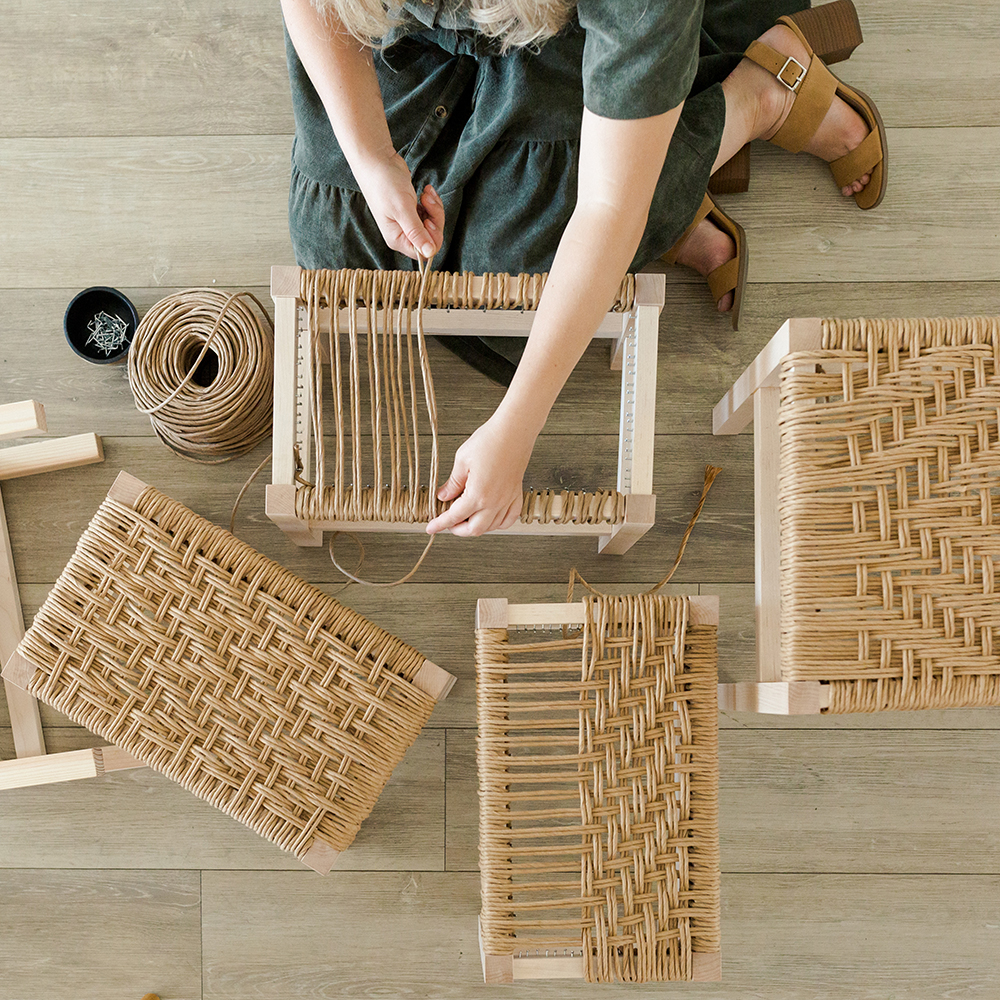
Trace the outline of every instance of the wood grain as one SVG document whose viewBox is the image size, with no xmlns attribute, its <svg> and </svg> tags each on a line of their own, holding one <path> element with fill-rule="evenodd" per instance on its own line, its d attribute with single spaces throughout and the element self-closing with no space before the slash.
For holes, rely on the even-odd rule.
<svg viewBox="0 0 1000 1000">
<path fill-rule="evenodd" d="M 767 733 L 727 729 L 720 732 L 720 837 L 723 872 L 824 872 L 969 875 L 1000 872 L 1000 800 L 977 791 L 1000 786 L 1000 735 L 999 731 L 949 733 L 902 731 L 887 732 L 779 731 Z M 448 730 L 448 871 L 478 870 L 477 827 L 475 820 L 475 732 Z"/>
<path fill-rule="evenodd" d="M 668 564 L 699 493 L 705 461 L 723 466 L 672 590 L 720 595 L 720 676 L 745 681 L 754 676 L 752 430 L 724 443 L 711 438 L 711 408 L 788 316 L 993 314 L 1000 304 L 1000 60 L 1000 18 L 984 0 L 857 0 L 867 41 L 837 72 L 875 98 L 890 130 L 890 187 L 880 210 L 864 214 L 838 196 L 824 164 L 756 143 L 750 194 L 720 201 L 748 231 L 751 260 L 739 334 L 717 312 L 700 275 L 669 268 L 658 350 L 654 489 L 659 495 L 656 527 L 623 558 L 598 557 L 590 540 L 438 539 L 415 583 L 387 592 L 341 586 L 325 552 L 292 547 L 263 516 L 263 490 L 253 488 L 239 514 L 238 535 L 414 645 L 459 680 L 395 775 L 341 867 L 325 880 L 149 770 L 7 793 L 0 802 L 0 994 L 19 1000 L 131 1000 L 153 990 L 168 1000 L 283 1000 L 340 996 L 510 997 L 479 983 L 473 617 L 477 597 L 561 602 L 570 565 L 607 590 L 636 590 L 653 582 Z M 73 293 L 90 283 L 121 287 L 143 313 L 161 297 L 192 284 L 252 290 L 267 304 L 270 265 L 293 262 L 286 219 L 292 121 L 277 4 L 12 0 L 0 30 L 0 316 L 0 403 L 35 397 L 46 404 L 52 435 L 93 431 L 105 437 L 107 462 L 3 485 L 21 599 L 29 622 L 117 473 L 122 467 L 225 525 L 237 491 L 268 449 L 211 469 L 181 461 L 153 439 L 147 419 L 135 411 L 123 366 L 90 366 L 71 353 L 62 335 L 62 315 Z M 1000 996 L 997 764 L 1000 711 L 982 710 L 784 718 L 722 714 L 724 982 L 696 988 L 706 998 L 922 1000 Z M 552 413 L 530 474 L 548 486 L 614 482 L 619 387 L 604 344 L 587 350 Z M 503 392 L 430 343 L 446 456 L 493 412 Z M 419 541 L 368 536 L 365 571 L 385 580 L 413 563 Z M 43 708 L 49 745 L 56 750 L 93 746 L 97 739 Z M 663 989 L 589 987 L 593 997 L 661 996 Z M 515 996 L 565 997 L 566 984 L 532 984 Z M 12 755 L 9 720 L 0 698 L 0 758 Z"/>
<path fill-rule="evenodd" d="M 204 284 L 209 275 L 220 284 L 267 284 L 271 265 L 293 260 L 287 233 L 288 137 L 284 136 L 9 139 L 0 166 L 0 187 L 7 193 L 0 211 L 0 286 Z M 733 205 L 733 195 L 721 201 L 746 228 L 751 247 L 750 282 L 995 280 L 1000 270 L 1000 241 L 982 204 L 1000 200 L 1000 179 L 994 167 L 1000 152 L 1000 127 L 887 129 L 892 158 L 889 188 L 880 212 L 862 212 L 839 195 L 823 162 L 770 147 L 759 150 L 753 198 Z M 962 149 L 960 185 L 955 178 L 954 153 Z M 50 252 L 58 240 L 61 254 Z"/>
<path fill-rule="evenodd" d="M 145 0 L 127 7 L 93 4 L 84 16 L 71 17 L 75 5 L 64 0 L 19 4 L 0 38 L 0 88 L 9 101 L 2 125 L 4 136 L 148 135 L 153 127 L 158 135 L 290 133 L 293 127 L 278 8 L 234 7 L 230 0 L 210 0 L 183 10 L 167 0 Z M 917 0 L 901 11 L 893 0 L 857 0 L 866 40 L 848 63 L 834 68 L 845 80 L 876 97 L 884 119 L 897 127 L 991 125 L 1000 117 L 996 52 L 999 33 L 989 3 L 942 4 Z M 962 60 L 944 58 L 948 51 L 961 51 Z M 55 45 L 60 59 L 50 58 Z"/>
<path fill-rule="evenodd" d="M 72 858 L 74 868 L 258 869 L 302 871 L 300 862 L 162 776 L 145 767 L 63 784 L 4 791 L 0 811 L 0 868 L 61 868 Z M 406 754 L 351 847 L 338 858 L 336 870 L 377 870 L 384 869 L 442 870 L 444 861 L 444 732 L 425 730 Z M 94 746 L 105 742 L 82 730 L 58 728 L 46 730 L 50 752 Z M 8 756 L 9 730 L 0 730 L 0 757 Z"/>
<path fill-rule="evenodd" d="M 299 873 L 205 872 L 203 880 L 205 996 L 208 1000 L 311 998 L 372 993 L 442 998 L 565 997 L 569 989 L 604 999 L 662 995 L 665 987 L 638 988 L 634 984 L 569 987 L 563 982 L 487 988 L 482 985 L 476 926 L 479 903 L 477 874 L 362 874 L 333 872 L 324 882 Z M 915 1000 L 938 1000 L 947 993 L 990 996 L 1000 989 L 1000 949 L 996 948 L 1000 878 L 993 876 L 778 875 L 744 874 L 723 877 L 724 980 L 697 987 L 698 996 L 719 1000 L 753 995 L 784 1000 L 837 995 L 879 1000 L 894 996 Z M 373 926 L 390 946 L 371 948 L 364 929 Z M 308 932 L 303 932 L 302 914 L 309 914 Z"/>
<path fill-rule="evenodd" d="M 189 286 L 217 283 L 266 285 L 271 263 L 293 260 L 286 224 L 290 137 L 253 135 L 230 138 L 212 136 L 129 138 L 34 138 L 5 140 L 0 169 L 0 187 L 6 192 L 0 210 L 0 287 L 67 287 L 175 284 Z"/>
<path fill-rule="evenodd" d="M 197 871 L 65 870 L 61 870 L 0 871 L 0 933 L 4 996 L 24 1000 L 71 996 L 76 1000 L 134 1000 L 150 989 L 171 1000 L 201 1000 L 200 878 Z M 105 817 L 104 837 L 114 838 L 114 826 Z"/>
</svg>

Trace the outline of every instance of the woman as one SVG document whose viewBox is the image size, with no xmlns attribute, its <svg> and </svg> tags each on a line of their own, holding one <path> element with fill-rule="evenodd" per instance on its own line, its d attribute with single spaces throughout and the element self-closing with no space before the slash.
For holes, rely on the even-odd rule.
<svg viewBox="0 0 1000 1000">
<path fill-rule="evenodd" d="M 734 257 L 737 247 L 720 214 L 697 219 L 710 174 L 752 138 L 768 137 L 832 161 L 858 148 L 840 167 L 842 193 L 876 204 L 884 188 L 883 139 L 872 109 L 834 95 L 819 58 L 814 72 L 805 38 L 775 18 L 803 5 L 795 0 L 716 0 L 703 7 L 693 0 L 498 0 L 409 0 L 389 24 L 378 0 L 316 0 L 282 0 L 296 120 L 290 207 L 291 232 L 301 266 L 402 268 L 421 253 L 443 271 L 549 271 L 549 278 L 520 363 L 496 412 L 458 450 L 450 478 L 437 494 L 452 506 L 427 528 L 474 536 L 515 523 L 521 506 L 523 472 L 553 402 L 605 314 L 627 270 L 640 268 L 672 247 L 675 259 L 707 275 Z M 483 369 L 501 360 L 480 345 L 473 362 Z M 738 54 L 762 30 L 756 62 Z M 731 309 L 733 281 L 718 303 L 721 310 Z M 357 39 L 382 39 L 378 48 Z"/>
</svg>

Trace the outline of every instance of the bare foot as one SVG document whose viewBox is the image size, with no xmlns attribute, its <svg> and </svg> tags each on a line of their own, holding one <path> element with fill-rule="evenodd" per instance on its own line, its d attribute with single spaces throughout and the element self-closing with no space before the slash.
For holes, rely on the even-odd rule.
<svg viewBox="0 0 1000 1000">
<path fill-rule="evenodd" d="M 859 145 L 870 131 L 862 118 L 839 97 L 834 97 L 833 102 L 816 132 L 805 147 L 806 151 L 828 162 L 845 155 Z M 787 117 L 796 99 L 795 95 L 772 75 L 747 58 L 740 64 L 753 71 L 756 84 L 760 89 L 761 116 L 760 123 L 763 130 L 758 137 L 768 139 L 775 135 Z M 805 48 L 793 31 L 779 23 L 763 34 L 760 40 L 778 52 L 794 57 L 801 65 L 808 67 L 809 57 Z M 870 181 L 870 176 L 866 173 L 841 189 L 844 196 L 852 196 L 862 190 Z"/>
<path fill-rule="evenodd" d="M 676 259 L 676 263 L 692 268 L 705 277 L 712 271 L 736 256 L 736 244 L 730 236 L 716 227 L 708 218 L 702 220 L 683 244 Z M 717 303 L 719 312 L 727 312 L 732 309 L 734 301 L 734 292 L 728 291 Z"/>
</svg>

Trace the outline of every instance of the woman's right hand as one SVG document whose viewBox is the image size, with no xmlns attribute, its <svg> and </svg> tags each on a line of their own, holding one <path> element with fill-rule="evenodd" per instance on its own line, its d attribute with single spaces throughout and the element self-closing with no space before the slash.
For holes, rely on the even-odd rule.
<svg viewBox="0 0 1000 1000">
<path fill-rule="evenodd" d="M 444 228 L 444 205 L 432 186 L 426 185 L 418 201 L 407 164 L 397 152 L 365 167 L 363 178 L 359 178 L 359 183 L 369 208 L 387 245 L 392 249 L 414 259 L 421 255 L 429 260 L 434 257 L 442 245 Z"/>
</svg>

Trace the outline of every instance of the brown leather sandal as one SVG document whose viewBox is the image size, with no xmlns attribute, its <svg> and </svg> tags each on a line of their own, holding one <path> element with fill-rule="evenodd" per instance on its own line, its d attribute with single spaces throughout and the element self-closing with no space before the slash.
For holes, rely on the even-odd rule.
<svg viewBox="0 0 1000 1000">
<path fill-rule="evenodd" d="M 869 135 L 853 150 L 828 164 L 838 187 L 843 188 L 867 173 L 870 177 L 869 185 L 853 196 L 859 208 L 872 209 L 880 203 L 885 193 L 887 181 L 887 143 L 883 122 L 873 101 L 865 94 L 849 86 L 837 78 L 815 54 L 807 39 L 796 23 L 786 16 L 778 20 L 794 32 L 811 57 L 807 66 L 759 41 L 752 42 L 744 55 L 767 70 L 796 97 L 784 124 L 769 141 L 791 152 L 799 152 L 806 146 L 821 124 L 835 97 L 839 97 L 859 114 L 869 129 Z"/>
<path fill-rule="evenodd" d="M 806 9 L 788 16 L 787 20 L 797 25 L 813 50 L 828 66 L 848 59 L 864 39 L 856 9 L 852 0 L 834 0 L 818 7 Z M 750 143 L 741 148 L 733 157 L 712 174 L 707 188 L 711 194 L 741 193 L 748 191 L 750 179 Z"/>
<path fill-rule="evenodd" d="M 738 330 L 738 322 L 746 280 L 748 255 L 745 230 L 717 206 L 707 192 L 693 220 L 670 250 L 662 257 L 667 264 L 674 265 L 682 248 L 699 224 L 706 218 L 720 230 L 732 238 L 736 247 L 735 256 L 709 273 L 707 280 L 711 294 L 717 303 L 729 290 L 734 292 L 733 306 L 730 312 L 733 331 Z"/>
</svg>

